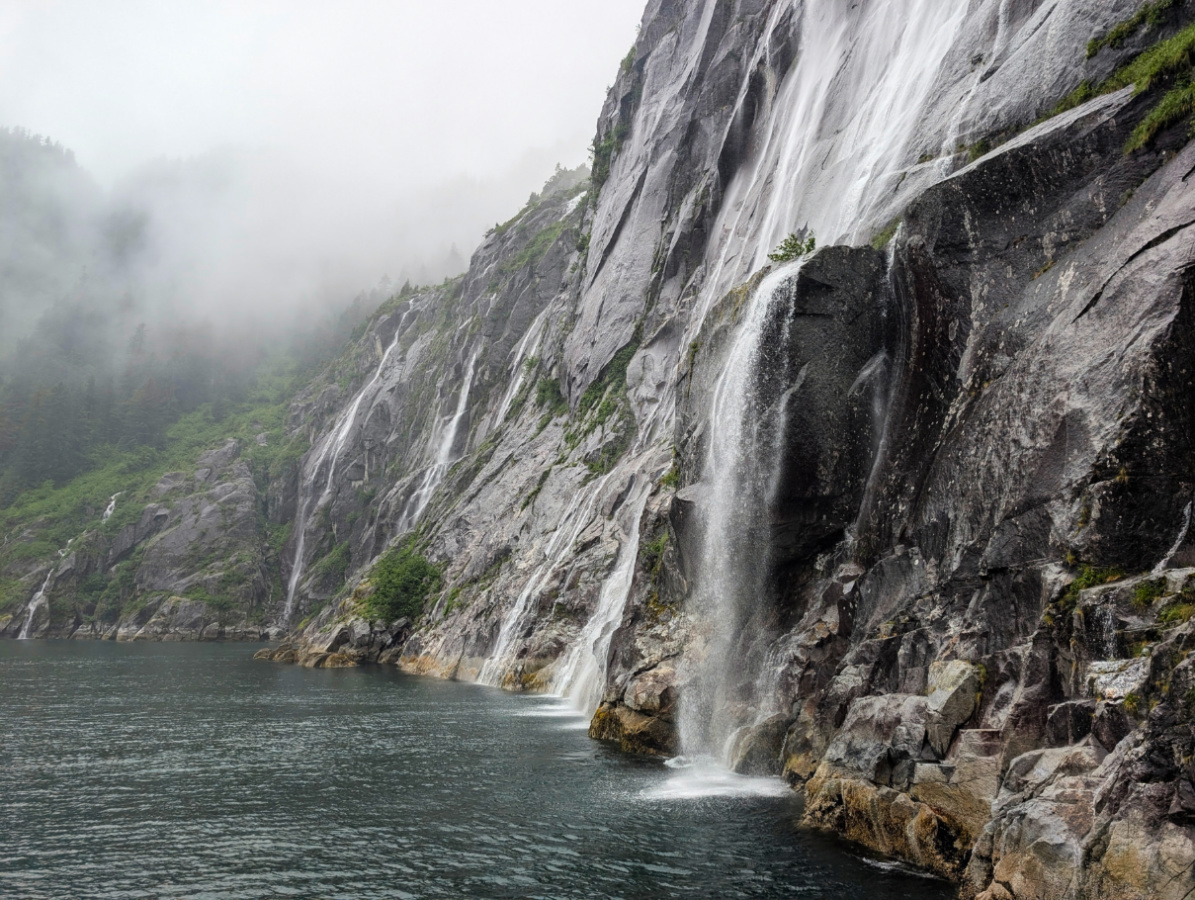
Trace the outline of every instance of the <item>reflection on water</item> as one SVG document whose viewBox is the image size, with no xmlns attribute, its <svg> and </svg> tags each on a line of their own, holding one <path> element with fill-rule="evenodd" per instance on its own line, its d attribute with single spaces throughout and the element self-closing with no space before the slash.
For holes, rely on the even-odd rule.
<svg viewBox="0 0 1195 900">
<path fill-rule="evenodd" d="M 583 721 L 557 699 L 516 697 L 490 688 L 405 677 L 384 669 L 311 670 L 251 661 L 251 648 L 233 645 L 130 645 L 0 641 L 0 896 L 7 898 L 353 898 L 670 898 L 795 897 L 831 900 L 950 897 L 949 888 L 898 869 L 878 869 L 825 837 L 799 829 L 799 800 L 775 781 L 742 778 L 700 766 L 676 769 L 611 753 L 587 739 Z"/>
</svg>

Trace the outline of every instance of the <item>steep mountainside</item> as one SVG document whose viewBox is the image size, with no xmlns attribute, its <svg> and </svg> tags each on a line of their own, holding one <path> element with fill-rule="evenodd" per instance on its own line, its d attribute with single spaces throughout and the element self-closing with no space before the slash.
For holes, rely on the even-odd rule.
<svg viewBox="0 0 1195 900">
<path fill-rule="evenodd" d="M 562 172 L 515 217 L 489 234 L 461 280 L 398 295 L 381 308 L 348 352 L 289 407 L 289 441 L 310 451 L 263 490 L 269 521 L 292 524 L 268 621 L 295 631 L 265 657 L 317 666 L 393 663 L 408 671 L 565 694 L 594 715 L 590 733 L 635 753 L 720 759 L 742 773 L 782 776 L 807 795 L 807 821 L 957 880 L 964 895 L 997 898 L 1188 898 L 1195 890 L 1195 567 L 1190 520 L 1195 488 L 1195 319 L 1195 144 L 1190 143 L 1195 4 L 1176 0 L 995 0 L 838 3 L 834 0 L 652 0 L 599 120 L 591 177 Z"/>
</svg>

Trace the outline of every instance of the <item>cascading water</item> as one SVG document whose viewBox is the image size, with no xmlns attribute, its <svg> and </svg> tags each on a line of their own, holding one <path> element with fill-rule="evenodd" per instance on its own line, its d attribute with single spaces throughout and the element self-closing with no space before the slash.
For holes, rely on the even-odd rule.
<svg viewBox="0 0 1195 900">
<path fill-rule="evenodd" d="M 56 569 L 52 566 L 42 585 L 28 604 L 25 621 L 18 636 L 20 640 L 30 639 L 30 632 L 34 616 L 39 608 L 47 602 L 46 594 Z"/>
<path fill-rule="evenodd" d="M 578 536 L 590 519 L 597 500 L 610 476 L 606 474 L 590 491 L 579 491 L 573 497 L 560 520 L 545 550 L 543 562 L 535 569 L 504 619 L 493 649 L 484 663 L 477 679 L 480 683 L 500 686 L 513 659 L 514 645 L 531 602 L 554 569 L 566 561 Z"/>
<path fill-rule="evenodd" d="M 768 262 L 766 256 L 789 233 L 807 227 L 823 245 L 866 241 L 881 221 L 912 160 L 908 158 L 937 74 L 966 17 L 966 4 L 929 0 L 879 0 L 853 5 L 830 0 L 805 0 L 798 9 L 800 44 L 795 63 L 775 92 L 764 98 L 763 125 L 752 154 L 729 184 L 709 248 L 715 261 L 688 338 L 696 340 L 704 318 L 724 294 Z M 755 675 L 734 654 L 749 642 L 766 642 L 766 634 L 743 635 L 751 616 L 764 605 L 770 588 L 769 527 L 787 410 L 800 385 L 780 382 L 799 373 L 788 373 L 785 336 L 774 342 L 767 329 L 786 328 L 777 300 L 795 269 L 790 267 L 770 273 L 754 292 L 731 345 L 713 394 L 708 421 L 708 450 L 702 475 L 705 501 L 702 505 L 703 547 L 690 606 L 707 630 L 703 655 L 695 653 L 680 705 L 680 738 L 684 755 L 720 757 L 735 730 L 765 712 L 754 708 L 760 697 Z M 774 31 L 785 22 L 786 4 L 776 4 L 755 62 L 768 70 Z M 878 355 L 865 381 L 882 380 L 889 361 Z M 887 406 L 882 386 L 871 386 L 877 405 Z M 887 409 L 875 409 L 877 424 L 885 421 Z"/>
<path fill-rule="evenodd" d="M 809 228 L 821 246 L 870 240 L 912 163 L 910 146 L 928 125 L 922 116 L 941 66 L 967 16 L 967 4 L 936 0 L 875 0 L 850 5 L 836 0 L 804 0 L 799 5 L 800 47 L 793 65 L 758 117 L 766 123 L 750 158 L 732 179 L 713 231 L 713 263 L 697 325 L 717 299 L 767 263 L 766 255 L 800 225 Z M 777 3 L 753 63 L 770 72 L 769 52 L 785 42 L 775 31 L 786 26 L 789 4 Z"/>
<path fill-rule="evenodd" d="M 101 522 L 107 522 L 115 512 L 117 499 L 124 492 L 118 492 L 112 495 L 102 515 Z"/>
<path fill-rule="evenodd" d="M 548 310 L 546 308 L 534 321 L 516 347 L 511 382 L 493 419 L 493 427 L 498 427 L 504 421 L 512 403 L 526 380 L 527 372 L 524 364 L 527 359 L 533 356 L 540 343 L 542 325 Z"/>
<path fill-rule="evenodd" d="M 58 563 L 51 566 L 44 581 L 41 586 L 31 599 L 26 608 L 26 618 L 18 635 L 18 639 L 25 640 L 30 638 L 33 620 L 38 609 L 49 602 L 46 596 L 51 581 L 62 564 Z M 124 492 L 120 492 L 111 496 L 108 506 L 102 516 L 102 521 L 107 521 L 114 510 L 116 498 Z M 59 560 L 64 560 L 70 552 L 70 547 L 77 538 L 72 538 L 56 552 Z M 87 536 L 85 530 L 79 537 Z"/>
<path fill-rule="evenodd" d="M 420 484 L 408 502 L 401 520 L 401 528 L 405 530 L 413 527 L 424 511 L 449 468 L 459 457 L 456 450 L 460 425 L 466 413 L 473 380 L 475 364 L 481 349 L 479 345 L 470 356 L 458 397 L 458 402 L 440 441 L 436 458 L 432 465 L 428 467 Z"/>
<path fill-rule="evenodd" d="M 801 383 L 788 384 L 787 346 L 792 313 L 784 304 L 800 266 L 798 262 L 769 274 L 754 292 L 736 332 L 712 395 L 708 419 L 711 426 L 703 477 L 706 488 L 701 508 L 703 525 L 702 550 L 691 608 L 706 625 L 704 655 L 696 661 L 681 699 L 679 725 L 681 744 L 686 756 L 719 756 L 721 747 L 740 724 L 751 702 L 750 676 L 738 666 L 732 652 L 752 612 L 769 591 L 771 505 L 775 491 L 787 409 Z"/>
<path fill-rule="evenodd" d="M 638 552 L 640 524 L 651 490 L 651 484 L 640 478 L 624 507 L 630 517 L 626 541 L 620 549 L 614 569 L 603 585 L 597 608 L 566 656 L 552 684 L 551 691 L 564 697 L 580 712 L 590 715 L 598 708 L 605 687 L 608 657 L 612 637 L 622 618 L 631 589 Z"/>
<path fill-rule="evenodd" d="M 296 520 L 297 540 L 282 619 L 282 623 L 289 623 L 293 614 L 296 592 L 304 570 L 306 526 L 314 503 L 322 506 L 330 495 L 337 461 L 357 421 L 359 411 L 367 395 L 372 399 L 388 363 L 399 344 L 402 328 L 400 324 L 390 345 L 384 353 L 372 378 L 357 394 L 352 403 L 300 472 L 298 515 Z M 321 491 L 317 496 L 313 489 L 325 464 L 328 469 Z"/>
<path fill-rule="evenodd" d="M 1193 508 L 1193 503 L 1189 502 L 1184 509 L 1183 522 L 1176 540 L 1168 552 L 1154 568 L 1150 574 L 1154 577 L 1161 576 L 1181 549 L 1188 535 L 1191 523 Z"/>
</svg>

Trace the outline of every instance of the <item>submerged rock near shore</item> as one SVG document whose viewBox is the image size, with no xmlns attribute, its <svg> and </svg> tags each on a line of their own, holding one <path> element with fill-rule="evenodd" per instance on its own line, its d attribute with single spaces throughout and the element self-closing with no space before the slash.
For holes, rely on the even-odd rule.
<svg viewBox="0 0 1195 900">
<path fill-rule="evenodd" d="M 88 560 L 143 548 L 137 583 L 163 594 L 123 621 L 73 629 L 126 639 L 288 634 L 258 658 L 323 668 L 385 663 L 413 673 L 565 695 L 592 714 L 591 735 L 635 754 L 714 756 L 741 773 L 782 777 L 807 797 L 805 821 L 958 882 L 962 896 L 996 900 L 1190 897 L 1195 891 L 1195 360 L 1195 153 L 1189 113 L 1166 114 L 1169 93 L 1189 83 L 1193 4 L 1056 0 L 827 4 L 810 0 L 652 1 L 599 119 L 592 171 L 560 172 L 514 218 L 490 231 L 462 278 L 394 295 L 335 363 L 302 390 L 289 408 L 288 437 L 311 448 L 284 473 L 259 486 L 225 446 L 195 473 L 163 481 L 163 500 Z M 234 562 L 245 575 L 247 615 L 221 619 L 180 588 L 216 580 Z M 28 589 L 66 590 L 62 568 L 23 572 Z M 251 523 L 290 523 L 278 561 Z M 34 610 L 33 633 L 71 633 Z"/>
</svg>

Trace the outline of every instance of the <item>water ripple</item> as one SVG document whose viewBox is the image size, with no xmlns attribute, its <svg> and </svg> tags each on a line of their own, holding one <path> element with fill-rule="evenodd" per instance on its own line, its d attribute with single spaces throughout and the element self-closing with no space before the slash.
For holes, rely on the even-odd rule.
<svg viewBox="0 0 1195 900">
<path fill-rule="evenodd" d="M 386 898 L 735 898 L 800 897 L 844 900 L 950 896 L 948 888 L 899 869 L 872 867 L 837 843 L 799 828 L 799 800 L 775 780 L 750 779 L 696 767 L 676 770 L 621 757 L 588 740 L 581 720 L 556 699 L 515 697 L 476 686 L 409 678 L 381 669 L 317 671 L 252 662 L 246 647 L 233 645 L 121 645 L 38 641 L 0 644 L 0 896 L 22 900 L 173 898 L 192 900 L 283 898 Z"/>
</svg>

